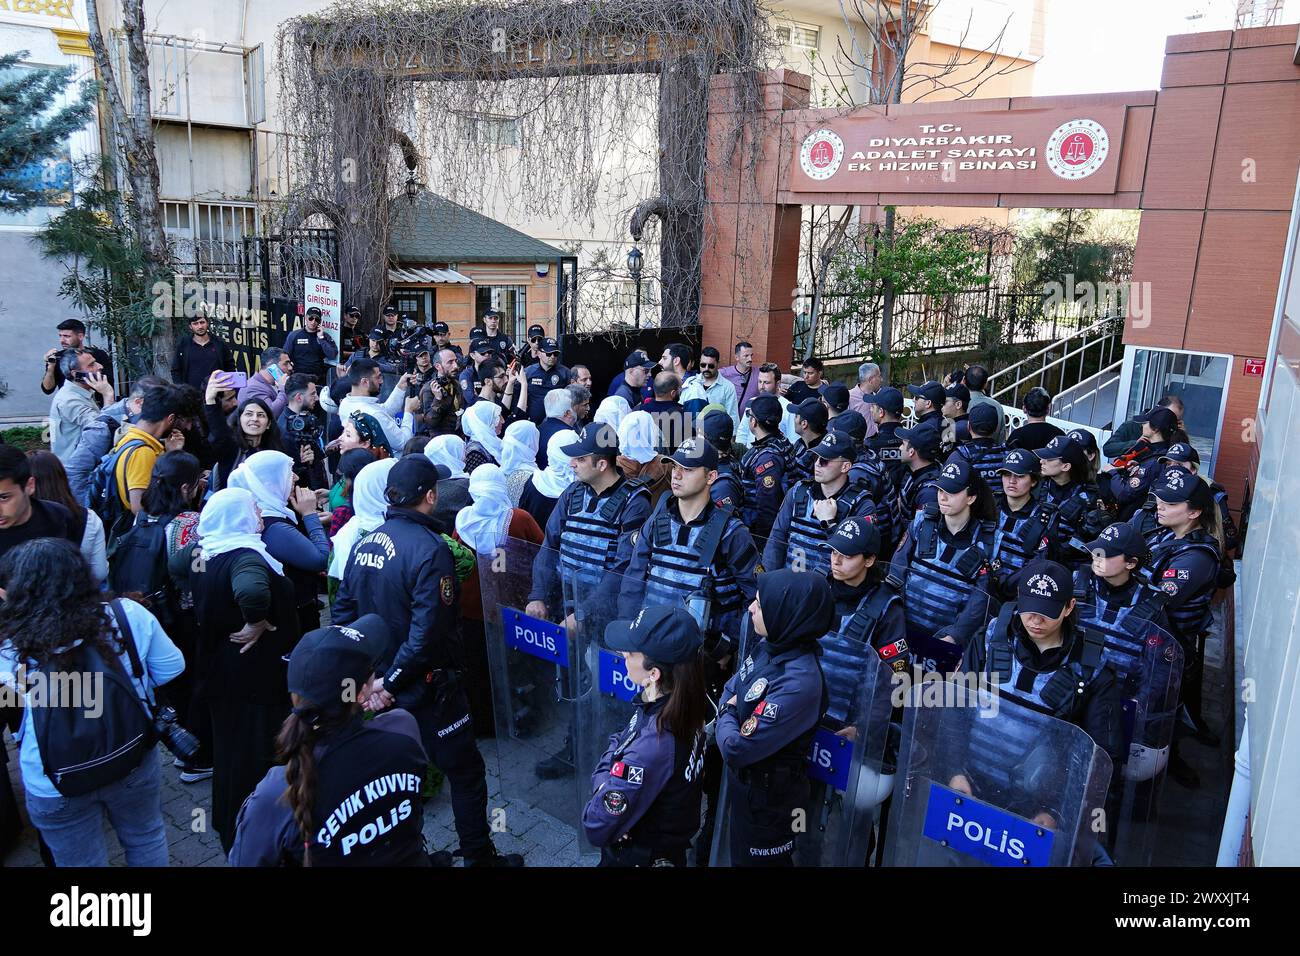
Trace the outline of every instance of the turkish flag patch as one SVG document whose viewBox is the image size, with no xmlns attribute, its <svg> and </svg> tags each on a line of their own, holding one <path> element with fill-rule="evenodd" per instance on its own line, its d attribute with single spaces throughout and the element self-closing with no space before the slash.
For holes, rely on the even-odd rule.
<svg viewBox="0 0 1300 956">
<path fill-rule="evenodd" d="M 1177 572 L 1175 568 L 1171 568 L 1166 570 L 1163 574 L 1163 578 L 1172 578 L 1176 577 Z"/>
<path fill-rule="evenodd" d="M 611 767 L 609 772 L 612 777 L 624 778 L 626 769 L 626 764 L 622 761 L 616 761 Z"/>
</svg>

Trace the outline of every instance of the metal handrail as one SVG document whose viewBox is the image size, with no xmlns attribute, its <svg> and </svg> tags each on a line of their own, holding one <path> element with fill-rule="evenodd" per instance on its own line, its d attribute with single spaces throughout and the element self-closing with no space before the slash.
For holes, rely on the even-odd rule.
<svg viewBox="0 0 1300 956">
<path fill-rule="evenodd" d="M 1091 400 L 1090 421 L 1091 413 L 1095 411 L 1097 399 L 1105 389 L 1118 380 L 1123 363 L 1121 358 L 1071 387 L 1072 390 L 1080 390 L 1092 382 L 1090 389 L 1071 396 L 1070 401 L 1058 405 L 1059 395 L 1053 400 L 1051 412 L 1058 417 L 1068 419 L 1085 402 Z"/>
<path fill-rule="evenodd" d="M 1036 376 L 1041 383 L 1050 369 L 1061 366 L 1061 388 L 1064 386 L 1065 362 L 1074 356 L 1083 356 L 1090 348 L 1112 346 L 1120 334 L 1118 330 L 1106 333 L 1097 338 L 1089 338 L 1105 326 L 1113 325 L 1116 316 L 1101 320 L 1036 352 L 1022 360 L 997 372 L 990 376 L 989 385 L 996 379 L 1018 370 L 1034 359 L 1043 357 L 1065 346 L 1067 350 L 1052 361 L 1035 368 L 1028 374 L 1020 374 L 1009 384 L 999 389 L 989 388 L 988 394 L 995 399 L 1004 394 L 1013 393 L 1024 382 Z M 1077 348 L 1069 349 L 1067 344 L 1079 339 L 1084 340 Z M 1082 372 L 1083 361 L 1081 357 L 1080 364 Z"/>
</svg>

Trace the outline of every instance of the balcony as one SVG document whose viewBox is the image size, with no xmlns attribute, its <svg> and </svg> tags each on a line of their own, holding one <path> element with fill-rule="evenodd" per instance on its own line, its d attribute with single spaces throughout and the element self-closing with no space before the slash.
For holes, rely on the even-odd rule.
<svg viewBox="0 0 1300 956">
<path fill-rule="evenodd" d="M 145 34 L 150 67 L 150 98 L 151 116 L 158 120 L 194 125 L 250 129 L 266 120 L 263 46 L 246 47 L 232 43 L 201 41 L 192 38 L 155 34 Z M 114 68 L 129 108 L 131 102 L 130 77 L 125 36 L 114 30 L 112 48 Z"/>
</svg>

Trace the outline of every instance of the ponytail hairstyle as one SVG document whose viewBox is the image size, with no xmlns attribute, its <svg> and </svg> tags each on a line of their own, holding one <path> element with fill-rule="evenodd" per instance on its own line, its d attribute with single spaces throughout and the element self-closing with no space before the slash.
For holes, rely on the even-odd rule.
<svg viewBox="0 0 1300 956">
<path fill-rule="evenodd" d="M 661 695 L 668 699 L 656 718 L 659 731 L 671 734 L 679 743 L 689 746 L 704 727 L 710 714 L 705 665 L 705 653 L 702 647 L 691 660 L 673 665 L 665 666 L 646 659 L 642 662 L 645 670 L 659 668 L 661 675 L 657 687 Z"/>
<path fill-rule="evenodd" d="M 1199 527 L 1207 533 L 1213 539 L 1221 557 L 1225 552 L 1225 536 L 1222 518 L 1218 504 L 1214 497 L 1208 481 L 1200 475 L 1194 475 L 1194 480 L 1204 483 L 1209 501 L 1201 510 L 1200 515 L 1197 520 Z"/>
<path fill-rule="evenodd" d="M 975 498 L 971 505 L 971 515 L 974 520 L 988 521 L 993 520 L 997 513 L 997 507 L 996 500 L 988 483 L 977 473 L 972 470 L 970 483 L 967 489 L 968 493 L 973 494 Z M 881 563 L 878 556 L 877 565 Z"/>
<path fill-rule="evenodd" d="M 360 703 L 324 714 L 310 701 L 296 694 L 291 694 L 293 709 L 282 725 L 276 739 L 277 757 L 285 763 L 285 776 L 286 788 L 282 798 L 290 808 L 302 839 L 302 866 L 311 866 L 310 853 L 314 830 L 313 812 L 316 784 L 315 746 L 323 739 L 349 722 L 360 709 Z"/>
<path fill-rule="evenodd" d="M 1069 472 L 1069 485 L 1086 484 L 1094 481 L 1094 475 L 1092 465 L 1083 446 L 1069 439 L 1061 456 L 1063 460 L 1071 466 Z"/>
</svg>

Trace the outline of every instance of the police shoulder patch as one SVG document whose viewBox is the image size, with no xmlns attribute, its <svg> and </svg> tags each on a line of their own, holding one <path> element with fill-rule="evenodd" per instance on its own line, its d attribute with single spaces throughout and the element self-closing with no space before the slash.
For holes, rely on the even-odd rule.
<svg viewBox="0 0 1300 956">
<path fill-rule="evenodd" d="M 767 475 L 762 480 L 762 486 L 769 489 L 775 487 L 775 476 L 771 475 Z"/>
<path fill-rule="evenodd" d="M 750 736 L 756 728 L 758 723 L 758 718 L 752 715 L 744 721 L 740 728 L 740 734 L 746 737 Z"/>
<path fill-rule="evenodd" d="M 748 702 L 756 700 L 761 697 L 766 689 L 768 683 L 766 678 L 759 678 L 750 686 L 745 695 L 744 700 Z"/>
<path fill-rule="evenodd" d="M 624 792 L 617 790 L 608 790 L 602 796 L 602 805 L 607 813 L 616 816 L 621 815 L 627 810 L 627 800 Z"/>
<path fill-rule="evenodd" d="M 449 606 L 455 602 L 456 595 L 455 584 L 455 579 L 453 575 L 444 575 L 441 580 L 440 585 L 440 598 L 443 604 Z"/>
</svg>

